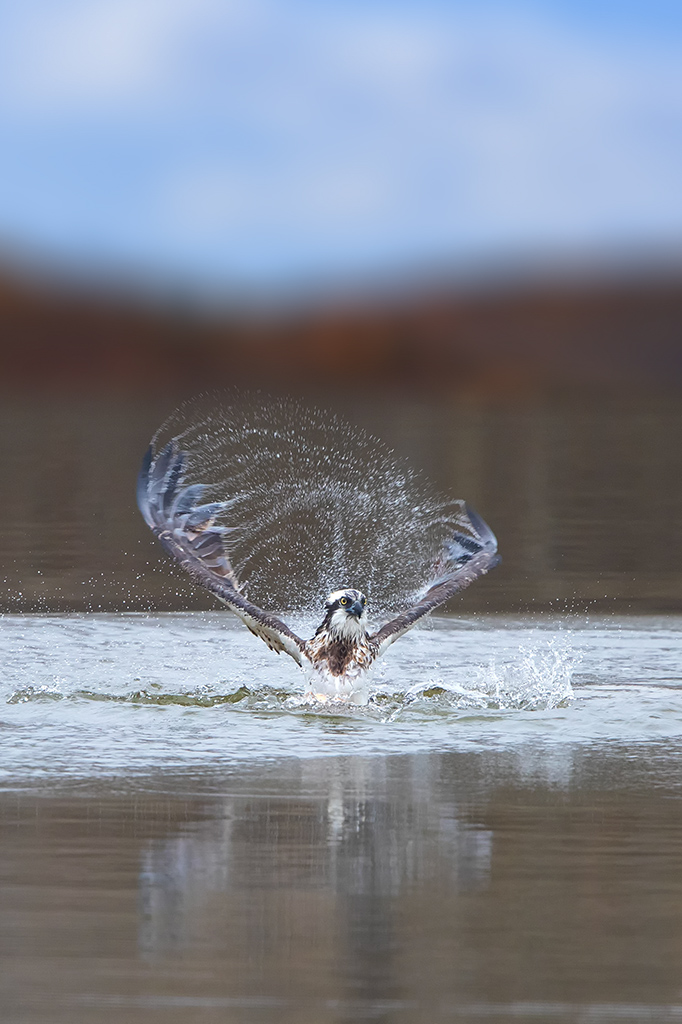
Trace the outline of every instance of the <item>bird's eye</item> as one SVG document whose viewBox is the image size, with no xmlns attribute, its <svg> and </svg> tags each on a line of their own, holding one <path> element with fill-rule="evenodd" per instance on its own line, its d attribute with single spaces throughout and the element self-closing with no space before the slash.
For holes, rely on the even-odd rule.
<svg viewBox="0 0 682 1024">
<path fill-rule="evenodd" d="M 342 598 L 341 598 L 340 602 L 342 606 L 346 606 L 349 603 L 348 598 L 344 597 Z"/>
<path fill-rule="evenodd" d="M 361 602 L 363 607 L 366 605 L 367 601 L 368 600 L 364 597 L 363 597 Z"/>
</svg>

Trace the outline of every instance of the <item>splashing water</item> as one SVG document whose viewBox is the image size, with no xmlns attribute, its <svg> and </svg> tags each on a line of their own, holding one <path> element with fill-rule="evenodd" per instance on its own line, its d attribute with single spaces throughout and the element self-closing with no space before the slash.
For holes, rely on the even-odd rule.
<svg viewBox="0 0 682 1024">
<path fill-rule="evenodd" d="M 558 635 L 519 647 L 518 659 L 501 664 L 491 660 L 485 669 L 481 669 L 477 687 L 489 707 L 532 710 L 550 709 L 564 705 L 574 697 L 571 681 L 580 659 L 572 649 L 569 637 L 565 635 Z"/>
<path fill-rule="evenodd" d="M 0 703 L 9 706 L 74 709 L 97 705 L 118 717 L 143 708 L 233 712 L 258 712 L 377 721 L 447 718 L 469 710 L 541 711 L 565 706 L 574 698 L 571 680 L 581 659 L 573 646 L 571 631 L 558 627 L 519 634 L 519 625 L 485 618 L 467 621 L 465 630 L 457 620 L 440 620 L 432 630 L 412 632 L 366 682 L 366 701 L 352 704 L 307 699 L 305 678 L 291 661 L 275 658 L 255 641 L 232 616 L 219 612 L 153 616 L 127 615 L 5 617 L 0 646 L 4 666 L 0 682 Z M 480 656 L 484 649 L 493 652 L 486 664 Z"/>
<path fill-rule="evenodd" d="M 384 613 L 397 610 L 428 581 L 441 546 L 457 527 L 461 502 L 440 496 L 424 477 L 396 457 L 381 441 L 333 415 L 285 400 L 230 394 L 229 400 L 203 397 L 183 404 L 162 426 L 153 440 L 157 450 L 173 437 L 188 454 L 187 482 L 209 484 L 211 499 L 231 502 L 224 521 L 232 530 L 228 541 L 233 564 L 251 599 L 271 609 L 319 612 L 322 597 L 339 586 L 356 586 L 369 596 L 373 612 Z"/>
<path fill-rule="evenodd" d="M 390 703 L 392 720 L 406 709 L 423 711 L 428 714 L 430 710 L 463 711 L 475 709 L 537 711 L 569 706 L 574 697 L 572 679 L 580 662 L 580 655 L 573 649 L 570 632 L 561 631 L 549 637 L 540 636 L 526 640 L 514 651 L 496 653 L 485 663 L 468 664 L 460 669 L 449 665 L 448 678 L 433 678 L 389 695 L 385 690 L 372 693 L 372 703 Z"/>
</svg>

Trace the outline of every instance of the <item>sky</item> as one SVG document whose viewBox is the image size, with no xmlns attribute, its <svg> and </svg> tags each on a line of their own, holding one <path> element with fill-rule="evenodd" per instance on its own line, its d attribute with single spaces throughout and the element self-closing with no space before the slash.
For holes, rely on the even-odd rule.
<svg viewBox="0 0 682 1024">
<path fill-rule="evenodd" d="M 659 0 L 555 0 L 493 3 L 488 0 L 286 0 L 0 0 L 0 253 L 61 267 L 122 273 L 142 281 L 174 282 L 204 290 L 284 290 L 343 280 L 360 281 L 426 267 L 465 270 L 555 260 L 614 260 L 682 249 L 682 3 Z"/>
</svg>

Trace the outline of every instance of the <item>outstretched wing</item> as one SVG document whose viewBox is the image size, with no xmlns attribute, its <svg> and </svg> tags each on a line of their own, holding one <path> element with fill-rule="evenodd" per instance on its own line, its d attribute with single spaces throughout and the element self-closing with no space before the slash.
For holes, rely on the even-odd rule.
<svg viewBox="0 0 682 1024">
<path fill-rule="evenodd" d="M 278 653 L 285 650 L 300 666 L 303 662 L 303 641 L 281 620 L 257 607 L 240 593 L 238 581 L 231 565 L 224 541 L 231 529 L 215 523 L 216 518 L 229 506 L 230 502 L 199 503 L 207 486 L 199 484 L 183 487 L 186 457 L 174 440 L 154 456 L 151 446 L 145 455 L 138 479 L 137 500 L 142 515 L 165 549 L 196 581 L 212 592 L 238 616 L 254 634 L 263 639 L 270 648 Z"/>
<path fill-rule="evenodd" d="M 453 537 L 446 545 L 435 569 L 436 577 L 413 607 L 409 608 L 387 623 L 369 638 L 376 647 L 378 656 L 391 644 L 409 630 L 420 619 L 496 566 L 501 561 L 497 553 L 497 540 L 488 526 L 472 507 L 465 504 L 459 520 L 469 533 L 456 532 Z"/>
</svg>

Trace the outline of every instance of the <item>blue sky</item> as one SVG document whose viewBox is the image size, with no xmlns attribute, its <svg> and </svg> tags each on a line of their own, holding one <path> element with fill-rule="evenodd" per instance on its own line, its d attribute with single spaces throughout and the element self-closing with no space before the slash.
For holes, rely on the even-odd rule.
<svg viewBox="0 0 682 1024">
<path fill-rule="evenodd" d="M 520 261 L 608 259 L 682 248 L 682 4 L 653 0 L 646 4 L 611 0 L 513 3 L 380 0 L 276 3 L 269 0 L 19 0 L 0 5 L 0 247 L 15 257 L 30 253 L 59 265 L 117 270 L 149 281 L 174 281 L 202 289 L 286 289 L 323 281 L 360 280 L 421 267 L 513 266 Z"/>
</svg>

